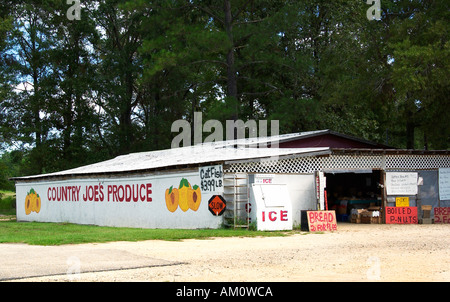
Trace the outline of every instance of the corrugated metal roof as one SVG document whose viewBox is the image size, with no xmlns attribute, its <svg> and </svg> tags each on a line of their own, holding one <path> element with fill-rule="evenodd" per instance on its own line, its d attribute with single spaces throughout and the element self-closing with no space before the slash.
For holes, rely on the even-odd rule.
<svg viewBox="0 0 450 302">
<path fill-rule="evenodd" d="M 323 130 L 319 130 L 302 132 L 265 137 L 250 138 L 241 140 L 237 140 L 237 145 L 254 146 L 258 144 L 282 143 L 290 142 L 314 137 L 319 136 L 329 135 L 345 139 L 351 141 L 364 144 L 369 148 L 386 149 L 395 149 L 394 147 L 378 143 L 364 139 L 345 134 L 343 134 L 327 129 Z M 315 147 L 310 145 L 304 147 Z M 322 146 L 325 147 L 333 147 L 331 146 Z"/>
<path fill-rule="evenodd" d="M 110 160 L 76 168 L 52 173 L 28 176 L 13 178 L 13 180 L 28 180 L 35 179 L 82 175 L 90 175 L 110 173 L 118 173 L 135 172 L 165 168 L 170 167 L 202 164 L 244 160 L 249 160 L 276 157 L 311 155 L 330 154 L 330 148 L 251 148 L 246 146 L 252 145 L 259 140 L 258 138 L 253 138 L 239 140 L 200 144 L 200 145 L 155 151 L 135 153 L 119 156 Z M 260 139 L 260 142 L 275 141 L 274 137 Z M 279 136 L 281 140 L 284 137 L 291 137 L 299 134 L 291 134 Z"/>
<path fill-rule="evenodd" d="M 374 149 L 358 149 L 320 147 L 310 148 L 267 148 L 265 144 L 279 143 L 302 138 L 329 133 L 329 129 L 314 131 L 286 134 L 276 136 L 249 138 L 219 142 L 205 143 L 194 146 L 155 151 L 135 153 L 119 156 L 110 160 L 58 172 L 13 178 L 13 180 L 30 180 L 77 176 L 139 172 L 186 166 L 200 165 L 211 163 L 228 163 L 242 161 L 256 161 L 266 158 L 271 159 L 293 157 L 313 156 L 331 154 L 375 153 L 398 154 L 449 154 L 449 151 L 398 150 L 384 149 L 380 150 Z"/>
<path fill-rule="evenodd" d="M 299 139 L 322 134 L 326 134 L 330 132 L 330 130 L 318 130 L 314 131 L 311 131 L 294 133 L 278 135 L 274 136 L 263 137 L 247 138 L 242 139 L 225 141 L 224 143 L 228 145 L 236 144 L 242 146 L 254 146 L 258 144 L 275 143 L 277 142 L 280 143 L 297 139 Z"/>
</svg>

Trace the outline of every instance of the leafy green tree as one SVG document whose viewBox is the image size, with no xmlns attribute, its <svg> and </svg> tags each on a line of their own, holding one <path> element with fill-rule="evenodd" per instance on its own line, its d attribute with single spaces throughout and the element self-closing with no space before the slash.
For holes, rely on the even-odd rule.
<svg viewBox="0 0 450 302">
<path fill-rule="evenodd" d="M 51 30 L 51 34 L 54 44 L 47 62 L 51 67 L 56 84 L 56 90 L 49 100 L 48 109 L 51 116 L 52 129 L 56 132 L 51 141 L 54 155 L 56 159 L 49 169 L 58 169 L 69 168 L 85 164 L 89 159 L 89 150 L 95 147 L 91 140 L 96 137 L 96 126 L 97 122 L 93 107 L 92 96 L 94 75 L 96 62 L 93 48 L 98 39 L 98 35 L 92 15 L 92 7 L 86 6 L 82 13 L 83 17 L 78 20 L 69 20 L 66 15 L 68 7 L 65 3 L 57 0 L 49 3 L 46 9 L 51 18 L 48 24 Z"/>
<path fill-rule="evenodd" d="M 14 45 L 15 55 L 9 57 L 12 61 L 22 89 L 16 95 L 10 95 L 8 100 L 4 100 L 2 105 L 8 111 L 7 122 L 17 128 L 15 135 L 16 140 L 32 145 L 33 149 L 30 155 L 33 173 L 40 173 L 44 171 L 48 146 L 46 142 L 50 129 L 49 117 L 47 113 L 48 98 L 54 91 L 54 81 L 52 72 L 47 63 L 53 43 L 49 37 L 49 28 L 45 21 L 45 9 L 34 1 L 23 0 L 12 3 L 12 14 L 15 20 L 11 41 Z"/>
<path fill-rule="evenodd" d="M 396 93 L 396 101 L 403 121 L 406 125 L 406 148 L 448 148 L 450 133 L 448 121 L 450 117 L 448 110 L 443 109 L 448 107 L 449 103 L 448 99 L 450 83 L 448 72 L 450 68 L 450 51 L 448 37 L 450 27 L 448 23 L 449 13 L 449 1 L 420 1 L 399 1 L 387 12 L 398 16 L 391 26 L 391 37 L 389 45 L 392 51 L 393 62 L 392 66 L 392 80 Z M 417 139 L 415 134 L 417 130 L 423 134 L 423 138 Z"/>
<path fill-rule="evenodd" d="M 173 121 L 182 118 L 193 123 L 194 112 L 202 112 L 204 120 L 215 119 L 224 123 L 228 119 L 280 120 L 280 133 L 322 129 L 326 128 L 403 148 L 446 149 L 450 138 L 448 123 L 449 52 L 448 35 L 449 4 L 443 0 L 397 0 L 381 2 L 381 20 L 368 20 L 365 13 L 370 6 L 363 1 L 232 0 L 180 0 L 162 1 L 98 0 L 82 2 L 80 19 L 70 20 L 66 13 L 71 5 L 59 0 L 5 0 L 0 5 L 0 141 L 3 151 L 13 147 L 21 153 L 20 168 L 13 173 L 30 174 L 54 171 L 91 163 L 131 152 L 169 148 L 172 139 L 171 126 Z"/>
<path fill-rule="evenodd" d="M 11 60 L 8 52 L 12 46 L 8 42 L 10 34 L 13 28 L 13 19 L 11 16 L 11 3 L 8 1 L 3 1 L 0 5 L 0 105 L 1 103 L 0 112 L 0 151 L 13 141 L 13 135 L 14 129 L 8 117 L 9 113 L 6 107 L 2 106 L 12 93 L 12 86 L 14 86 L 14 72 L 11 68 Z"/>
</svg>

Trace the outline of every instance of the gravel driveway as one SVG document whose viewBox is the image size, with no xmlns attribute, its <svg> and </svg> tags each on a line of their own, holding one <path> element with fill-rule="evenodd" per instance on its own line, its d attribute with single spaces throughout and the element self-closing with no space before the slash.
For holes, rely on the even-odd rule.
<svg viewBox="0 0 450 302">
<path fill-rule="evenodd" d="M 299 281 L 450 281 L 450 225 L 437 224 L 427 225 L 378 225 L 339 223 L 337 232 L 315 233 L 300 232 L 286 237 L 230 238 L 213 238 L 204 240 L 119 242 L 95 244 L 70 245 L 55 247 L 31 246 L 20 244 L 0 244 L 0 258 L 5 262 L 0 264 L 0 276 L 6 276 L 5 266 L 10 270 L 8 279 L 15 281 L 184 281 L 188 282 L 203 281 L 221 281 L 225 282 L 242 281 L 254 282 Z M 14 275 L 14 271 L 21 271 L 20 276 Z"/>
</svg>

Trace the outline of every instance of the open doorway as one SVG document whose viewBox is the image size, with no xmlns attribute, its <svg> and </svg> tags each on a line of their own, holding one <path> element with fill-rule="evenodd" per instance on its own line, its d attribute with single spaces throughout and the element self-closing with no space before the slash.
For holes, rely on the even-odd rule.
<svg viewBox="0 0 450 302">
<path fill-rule="evenodd" d="M 381 170 L 363 170 L 365 171 L 343 172 L 331 172 L 325 173 L 328 208 L 336 211 L 338 221 L 348 221 L 353 209 L 372 209 L 376 207 L 380 208 L 382 204 L 382 190 L 380 185 L 381 179 Z"/>
</svg>

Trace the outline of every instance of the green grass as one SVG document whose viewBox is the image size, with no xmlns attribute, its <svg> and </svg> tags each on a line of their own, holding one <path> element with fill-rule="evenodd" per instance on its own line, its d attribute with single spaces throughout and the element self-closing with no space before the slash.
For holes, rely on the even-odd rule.
<svg viewBox="0 0 450 302">
<path fill-rule="evenodd" d="M 214 237 L 239 237 L 274 236 L 284 236 L 290 232 L 273 232 L 251 231 L 243 229 L 201 229 L 195 230 L 173 229 L 150 229 L 130 228 L 104 227 L 88 225 L 81 225 L 66 223 L 21 222 L 10 220 L 4 220 L 0 222 L 0 243 L 24 243 L 32 245 L 55 245 L 118 241 L 166 240 L 203 239 Z"/>
<path fill-rule="evenodd" d="M 100 242 L 121 241 L 164 240 L 201 239 L 216 237 L 239 237 L 274 236 L 283 236 L 287 234 L 286 232 L 265 232 L 241 229 L 204 229 L 194 230 L 172 229 L 152 229 L 130 228 L 106 227 L 87 225 L 82 225 L 67 223 L 20 222 L 15 221 L 15 193 L 8 191 L 0 191 L 0 233 L 0 243 L 24 243 L 32 245 L 52 245 L 75 244 Z"/>
<path fill-rule="evenodd" d="M 0 214 L 7 215 L 15 215 L 15 207 L 16 197 L 14 192 L 10 191 L 6 191 L 0 190 Z"/>
</svg>

